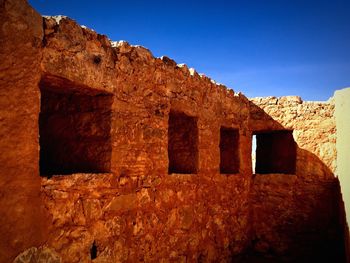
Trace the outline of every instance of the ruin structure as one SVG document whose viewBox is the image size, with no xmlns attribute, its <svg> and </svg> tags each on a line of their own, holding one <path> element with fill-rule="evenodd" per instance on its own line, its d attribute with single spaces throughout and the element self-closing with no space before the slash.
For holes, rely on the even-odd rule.
<svg viewBox="0 0 350 263">
<path fill-rule="evenodd" d="M 282 262 L 345 262 L 349 240 L 345 210 L 350 214 L 349 165 L 349 114 L 349 89 L 338 91 L 335 97 L 326 102 L 307 102 L 298 97 L 273 97 L 249 99 L 166 57 L 156 58 L 144 47 L 132 46 L 125 42 L 114 42 L 66 17 L 42 17 L 23 0 L 0 0 L 0 262 L 247 262 L 252 255 L 268 256 L 272 261 L 276 258 Z M 252 166 L 252 137 L 256 138 L 256 166 Z"/>
</svg>

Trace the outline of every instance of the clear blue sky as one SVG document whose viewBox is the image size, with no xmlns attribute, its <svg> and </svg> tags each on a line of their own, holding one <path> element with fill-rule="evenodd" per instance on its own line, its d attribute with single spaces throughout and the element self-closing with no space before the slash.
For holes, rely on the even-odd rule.
<svg viewBox="0 0 350 263">
<path fill-rule="evenodd" d="M 99 33 L 107 35 L 111 40 L 125 40 L 132 44 L 142 45 L 150 49 L 155 56 L 167 55 L 178 63 L 183 63 L 237 91 L 242 91 L 247 97 L 264 96 L 300 95 L 304 100 L 326 100 L 333 95 L 334 90 L 350 86 L 350 0 L 253 0 L 225 1 L 221 0 L 207 1 L 174 0 L 152 1 L 125 0 L 121 1 L 105 0 L 98 1 L 62 0 L 29 0 L 30 4 L 43 15 L 67 15 L 79 23 L 93 29 Z"/>
</svg>

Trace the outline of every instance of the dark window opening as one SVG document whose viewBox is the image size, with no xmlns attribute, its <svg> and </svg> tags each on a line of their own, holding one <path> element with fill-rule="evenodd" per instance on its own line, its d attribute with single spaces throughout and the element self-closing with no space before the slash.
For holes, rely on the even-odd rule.
<svg viewBox="0 0 350 263">
<path fill-rule="evenodd" d="M 168 130 L 168 140 L 169 174 L 173 173 L 192 174 L 197 173 L 198 157 L 198 137 L 197 118 L 189 116 L 183 113 L 171 111 L 169 115 Z"/>
<path fill-rule="evenodd" d="M 62 89 L 48 87 L 47 83 L 42 82 L 40 87 L 41 91 L 41 111 L 39 116 L 40 152 L 40 172 L 41 176 L 45 176 L 60 175 L 78 173 L 101 173 L 110 172 L 111 144 L 110 132 L 111 128 L 111 112 L 112 96 L 104 94 L 84 94 L 67 89 L 63 93 L 64 87 L 59 87 Z"/>
<path fill-rule="evenodd" d="M 260 174 L 276 173 L 291 174 L 295 174 L 296 160 L 296 144 L 293 137 L 292 131 L 279 131 L 256 133 L 256 158 L 255 173 Z"/>
<path fill-rule="evenodd" d="M 224 174 L 228 174 L 239 173 L 240 160 L 239 155 L 239 131 L 236 129 L 227 128 L 221 127 L 220 132 L 220 173 Z"/>
<path fill-rule="evenodd" d="M 97 257 L 97 247 L 95 241 L 94 241 L 90 249 L 90 256 L 91 260 L 96 259 Z"/>
</svg>

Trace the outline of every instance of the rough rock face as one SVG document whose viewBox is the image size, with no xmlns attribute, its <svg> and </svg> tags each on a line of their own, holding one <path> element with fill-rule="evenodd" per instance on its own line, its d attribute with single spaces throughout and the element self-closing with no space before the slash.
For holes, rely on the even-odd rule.
<svg viewBox="0 0 350 263">
<path fill-rule="evenodd" d="M 110 124 L 111 166 L 108 174 L 91 172 L 43 179 L 43 193 L 47 209 L 52 218 L 47 245 L 55 249 L 66 262 L 89 262 L 92 257 L 91 248 L 96 247 L 96 260 L 110 262 L 175 260 L 173 261 L 226 260 L 246 247 L 249 240 L 249 208 L 248 204 L 251 173 L 250 154 L 250 139 L 248 130 L 249 102 L 245 97 L 216 84 L 167 58 L 154 58 L 146 48 L 130 46 L 124 41 L 113 47 L 104 42 L 105 38 L 79 26 L 69 19 L 62 19 L 58 25 L 53 18 L 45 20 L 45 27 L 55 30 L 45 32 L 42 66 L 44 89 L 56 94 L 50 102 L 56 111 L 61 105 L 68 109 L 81 108 L 81 103 L 74 104 L 73 93 L 102 96 L 111 95 L 113 102 L 109 107 L 111 113 Z M 239 168 L 235 174 L 220 174 L 220 130 L 221 126 L 239 129 L 239 149 L 235 157 L 241 160 Z M 56 156 L 58 150 L 48 147 L 47 151 Z M 62 129 L 63 137 L 76 138 L 67 134 L 67 129 Z M 80 109 L 73 112 L 79 123 Z M 50 119 L 57 124 L 56 115 L 50 114 Z M 47 100 L 42 100 L 42 112 L 46 107 Z M 81 78 L 83 72 L 88 72 L 89 78 Z M 71 56 L 62 56 L 62 52 L 72 52 Z M 70 81 L 69 85 L 62 85 L 66 78 Z M 63 93 L 68 100 L 59 100 Z M 79 48 L 69 51 L 79 42 Z M 98 54 L 100 58 L 98 64 L 94 59 Z M 88 125 L 85 133 L 92 132 Z M 86 134 L 87 141 L 92 136 Z M 73 172 L 89 172 L 77 170 Z"/>
<path fill-rule="evenodd" d="M 40 263 L 60 263 L 63 261 L 62 260 L 58 254 L 54 251 L 53 250 L 46 247 L 42 247 L 36 248 L 35 246 L 24 251 L 17 256 L 13 262 L 16 263 L 33 263 L 31 262 Z"/>
<path fill-rule="evenodd" d="M 297 144 L 296 155 L 296 172 L 291 174 L 256 174 L 253 179 L 252 206 L 254 236 L 253 241 L 256 251 L 283 254 L 289 254 L 295 260 L 302 258 L 308 261 L 316 258 L 320 260 L 343 261 L 343 239 L 341 227 L 339 223 L 340 213 L 340 202 L 338 181 L 333 174 L 336 166 L 336 149 L 335 145 L 336 139 L 336 129 L 334 115 L 334 102 L 302 102 L 299 97 L 269 97 L 252 99 L 252 107 L 250 123 L 253 133 L 263 130 L 276 129 L 280 126 L 285 129 L 293 130 L 293 136 Z M 281 156 L 275 154 L 275 158 L 281 158 Z M 288 148 L 288 143 L 283 145 Z"/>
<path fill-rule="evenodd" d="M 333 174 L 336 164 L 334 103 L 303 103 L 299 97 L 249 99 L 166 57 L 156 58 L 145 48 L 122 42 L 111 43 L 107 38 L 77 24 L 71 19 L 63 17 L 41 17 L 23 1 L 6 0 L 1 2 L 1 43 L 3 47 L 1 69 L 1 127 L 1 191 L 0 262 L 23 262 L 45 258 L 54 262 L 187 262 L 229 262 L 236 259 L 236 255 L 250 248 L 263 253 L 283 255 L 298 261 L 309 260 L 311 255 L 317 253 L 323 258 L 331 258 L 341 262 L 341 226 L 338 208 L 339 192 L 338 183 Z M 252 174 L 252 135 L 257 136 L 257 171 L 262 174 Z"/>
<path fill-rule="evenodd" d="M 40 64 L 42 53 L 41 45 L 43 36 L 42 19 L 25 1 L 7 1 L 1 0 L 0 5 L 0 105 L 0 223 L 0 262 L 7 262 L 29 246 L 37 246 L 44 241 L 46 223 L 40 192 L 39 162 L 38 153 L 39 149 L 38 130 L 38 119 L 40 108 L 40 94 L 38 87 L 41 73 Z"/>
<path fill-rule="evenodd" d="M 43 188 L 47 208 L 52 214 L 54 224 L 47 244 L 52 247 L 62 255 L 65 262 L 89 262 L 91 257 L 90 251 L 94 242 L 97 248 L 97 261 L 111 262 L 169 260 L 180 261 L 185 260 L 194 261 L 204 258 L 212 261 L 219 258 L 227 260 L 234 251 L 239 252 L 247 241 L 244 230 L 248 228 L 247 209 L 247 202 L 236 200 L 231 200 L 231 190 L 245 195 L 244 198 L 248 198 L 247 193 L 241 192 L 247 185 L 238 186 L 238 179 L 220 182 L 189 177 L 181 178 L 183 175 L 164 181 L 159 180 L 147 185 L 133 186 L 124 178 L 118 178 L 109 174 L 77 174 L 68 176 L 43 180 Z M 234 189 L 219 187 L 222 183 L 237 185 Z M 210 196 L 211 201 L 207 201 L 206 196 Z"/>
</svg>

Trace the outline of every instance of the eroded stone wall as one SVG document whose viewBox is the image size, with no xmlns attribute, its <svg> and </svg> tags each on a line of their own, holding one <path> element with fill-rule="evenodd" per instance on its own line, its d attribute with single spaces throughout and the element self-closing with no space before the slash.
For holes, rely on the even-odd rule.
<svg viewBox="0 0 350 263">
<path fill-rule="evenodd" d="M 268 97 L 252 99 L 252 107 L 250 125 L 253 132 L 287 129 L 293 131 L 293 136 L 297 144 L 296 155 L 296 168 L 295 173 L 283 174 L 258 174 L 254 175 L 252 190 L 252 207 L 254 236 L 253 241 L 256 250 L 266 253 L 281 255 L 289 254 L 295 260 L 302 258 L 306 260 L 325 260 L 342 262 L 344 256 L 342 231 L 339 221 L 339 190 L 338 181 L 334 174 L 336 164 L 334 156 L 336 155 L 336 129 L 334 115 L 334 104 L 332 100 L 327 102 L 304 102 L 298 97 Z"/>
<path fill-rule="evenodd" d="M 0 1 L 0 119 L 0 248 L 0 262 L 10 262 L 21 251 L 31 246 L 38 246 L 44 241 L 46 225 L 45 215 L 40 196 L 40 177 L 38 177 L 39 167 L 38 120 L 40 108 L 40 95 L 38 87 L 41 72 L 40 65 L 42 54 L 41 45 L 43 36 L 42 17 L 37 13 L 24 1 Z"/>
<path fill-rule="evenodd" d="M 94 243 L 97 250 L 97 260 L 134 262 L 141 261 L 215 261 L 220 260 L 229 261 L 232 256 L 242 251 L 250 243 L 249 198 L 251 175 L 250 153 L 251 145 L 248 127 L 249 102 L 244 96 L 227 89 L 167 58 L 156 58 L 145 48 L 131 46 L 125 42 L 119 42 L 113 46 L 103 37 L 64 18 L 59 21 L 49 17 L 45 21 L 45 32 L 42 67 L 44 72 L 45 82 L 50 82 L 51 90 L 63 92 L 67 87 L 62 84 L 67 77 L 73 83 L 75 93 L 93 90 L 113 93 L 113 103 L 111 107 L 111 174 L 76 174 L 43 179 L 43 193 L 47 209 L 52 218 L 47 245 L 61 255 L 65 262 L 89 262 L 92 255 L 90 251 Z M 220 130 L 222 126 L 238 130 L 236 158 L 240 160 L 238 170 L 233 174 L 220 174 Z M 81 78 L 82 72 L 89 72 L 89 77 Z M 169 163 L 171 157 L 177 164 Z M 94 59 L 99 56 L 99 63 Z M 79 47 L 74 46 L 79 42 Z"/>
<path fill-rule="evenodd" d="M 336 166 L 334 104 L 302 102 L 299 97 L 249 99 L 166 57 L 156 58 L 144 47 L 132 46 L 125 42 L 112 42 L 107 38 L 64 17 L 41 17 L 23 1 L 7 0 L 1 2 L 1 43 L 3 47 L 1 69 L 1 145 L 1 191 L 0 262 L 10 262 L 18 255 L 16 262 L 31 260 L 58 262 L 187 262 L 229 262 L 236 259 L 236 255 L 252 247 L 261 253 L 284 255 L 290 259 L 314 261 L 315 257 L 341 262 L 341 246 L 338 211 L 339 189 L 333 173 Z M 297 145 L 295 151 L 295 174 L 252 174 L 251 150 L 253 134 L 286 130 L 292 130 Z M 55 166 L 55 171 L 39 171 L 43 162 L 49 169 Z M 227 143 L 236 149 L 226 149 Z M 281 142 L 276 149 L 282 152 Z"/>
</svg>

